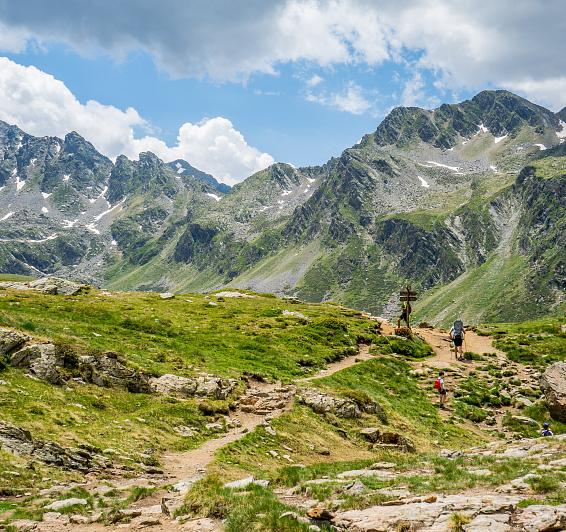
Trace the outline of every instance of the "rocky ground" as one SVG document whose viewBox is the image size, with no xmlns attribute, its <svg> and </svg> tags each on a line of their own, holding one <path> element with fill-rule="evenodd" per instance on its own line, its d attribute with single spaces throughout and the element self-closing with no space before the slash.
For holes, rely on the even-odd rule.
<svg viewBox="0 0 566 532">
<path fill-rule="evenodd" d="M 344 469 L 313 477 L 274 491 L 279 500 L 297 510 L 280 514 L 282 530 L 291 522 L 316 530 L 384 531 L 388 530 L 549 531 L 566 529 L 566 506 L 558 500 L 566 494 L 566 441 L 565 437 L 518 439 L 508 426 L 521 423 L 538 430 L 537 422 L 521 414 L 523 409 L 542 399 L 538 371 L 507 360 L 504 354 L 493 347 L 490 339 L 470 332 L 467 338 L 468 361 L 455 360 L 444 331 L 424 328 L 417 331 L 433 348 L 436 356 L 413 364 L 412 372 L 433 402 L 437 400 L 432 385 L 437 372 L 444 369 L 450 394 L 444 417 L 454 422 L 472 424 L 477 434 L 500 440 L 464 451 L 445 449 L 438 454 L 416 454 L 413 443 L 403 435 L 374 427 L 363 428 L 360 435 L 375 449 L 390 453 L 390 459 L 358 469 Z M 261 425 L 268 434 L 276 433 L 270 422 L 290 409 L 295 400 L 318 414 L 350 419 L 369 413 L 386 422 L 379 404 L 329 395 L 310 383 L 316 379 L 330 375 L 372 358 L 369 346 L 361 345 L 359 353 L 330 364 L 313 377 L 297 380 L 292 384 L 270 383 L 250 378 L 236 408 L 221 420 L 206 427 L 218 434 L 194 450 L 161 455 L 158 465 L 135 475 L 112 468 L 112 462 L 92 449 L 65 449 L 51 442 L 34 439 L 31 434 L 7 423 L 0 423 L 0 444 L 15 453 L 87 472 L 82 482 L 51 486 L 30 499 L 30 506 L 43 514 L 42 520 L 17 519 L 9 524 L 11 530 L 105 530 L 111 528 L 132 529 L 207 531 L 222 530 L 222 522 L 211 518 L 196 519 L 183 515 L 182 506 L 189 489 L 204 478 L 218 450 L 238 440 Z M 81 377 L 103 387 L 108 378 L 147 387 L 148 393 L 223 398 L 233 391 L 236 383 L 205 375 L 191 379 L 168 374 L 155 379 L 129 371 L 113 356 L 97 360 L 81 360 Z M 12 330 L 2 330 L 0 342 L 1 352 L 36 378 L 52 381 L 53 374 L 65 378 L 64 366 L 54 345 L 35 343 L 35 339 Z M 247 476 L 225 484 L 228 489 L 245 492 L 255 486 L 268 486 L 268 481 Z M 480 397 L 478 406 L 465 401 L 472 395 Z M 290 455 L 281 456 L 293 465 Z M 393 332 L 385 323 L 381 330 Z M 9 517 L 9 510 L 0 519 Z"/>
</svg>

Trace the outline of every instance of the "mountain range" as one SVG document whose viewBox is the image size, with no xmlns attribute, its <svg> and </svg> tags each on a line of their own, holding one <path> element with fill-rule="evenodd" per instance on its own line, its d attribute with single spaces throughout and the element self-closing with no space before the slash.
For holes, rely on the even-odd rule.
<svg viewBox="0 0 566 532">
<path fill-rule="evenodd" d="M 229 286 L 295 296 L 308 301 L 333 301 L 389 317 L 397 312 L 399 289 L 408 282 L 418 291 L 417 317 L 442 324 L 457 314 L 471 322 L 512 320 L 553 313 L 565 299 L 566 281 L 566 107 L 556 114 L 507 91 L 481 91 L 473 99 L 428 110 L 408 106 L 394 109 L 373 132 L 323 165 L 299 168 L 279 162 L 251 176 L 231 189 L 182 160 L 165 163 L 152 153 L 141 153 L 137 162 L 120 155 L 113 163 L 75 132 L 63 138 L 30 136 L 15 126 L 0 122 L 0 272 L 33 275 L 54 274 L 119 290 L 204 291 Z"/>
</svg>

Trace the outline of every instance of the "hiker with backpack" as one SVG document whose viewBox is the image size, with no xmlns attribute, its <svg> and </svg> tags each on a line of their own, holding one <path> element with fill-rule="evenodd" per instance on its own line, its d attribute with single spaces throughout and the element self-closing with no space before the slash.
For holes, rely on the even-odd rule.
<svg viewBox="0 0 566 532">
<path fill-rule="evenodd" d="M 450 331 L 450 337 L 454 345 L 454 350 L 456 358 L 457 359 L 461 358 L 462 359 L 464 358 L 463 351 L 463 345 L 465 338 L 465 331 L 463 321 L 458 319 L 454 323 Z"/>
<path fill-rule="evenodd" d="M 554 435 L 553 434 L 552 430 L 551 430 L 548 422 L 546 422 L 543 424 L 543 428 L 541 432 L 541 436 L 545 437 L 549 437 Z"/>
<path fill-rule="evenodd" d="M 444 372 L 440 370 L 439 375 L 434 384 L 434 388 L 438 391 L 439 395 L 439 406 L 442 410 L 445 408 L 446 396 L 447 393 L 444 382 Z"/>
</svg>

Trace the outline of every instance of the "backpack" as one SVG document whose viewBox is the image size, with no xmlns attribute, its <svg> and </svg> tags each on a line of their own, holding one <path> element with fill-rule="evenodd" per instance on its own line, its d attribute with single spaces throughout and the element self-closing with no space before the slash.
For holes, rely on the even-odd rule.
<svg viewBox="0 0 566 532">
<path fill-rule="evenodd" d="M 456 338 L 461 339 L 463 338 L 464 330 L 464 326 L 462 321 L 460 320 L 456 320 L 453 325 L 453 338 L 456 339 Z"/>
<path fill-rule="evenodd" d="M 437 390 L 440 390 L 441 388 L 441 382 L 440 378 L 441 377 L 437 378 L 434 384 L 434 388 Z"/>
</svg>

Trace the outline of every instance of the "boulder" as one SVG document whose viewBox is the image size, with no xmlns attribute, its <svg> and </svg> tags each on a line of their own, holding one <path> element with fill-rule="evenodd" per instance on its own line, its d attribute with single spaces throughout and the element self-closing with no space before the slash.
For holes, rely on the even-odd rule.
<svg viewBox="0 0 566 532">
<path fill-rule="evenodd" d="M 331 413 L 339 417 L 346 418 L 359 418 L 363 412 L 373 414 L 379 414 L 383 419 L 384 413 L 381 407 L 377 402 L 373 401 L 361 404 L 349 398 L 335 397 L 314 389 L 303 389 L 298 398 L 299 402 L 308 406 L 315 412 L 320 414 Z"/>
<path fill-rule="evenodd" d="M 163 292 L 165 293 L 160 293 L 160 298 L 163 299 L 172 299 L 176 296 L 172 293 L 168 292 Z"/>
<path fill-rule="evenodd" d="M 35 360 L 41 357 L 48 357 L 55 356 L 55 346 L 52 344 L 30 344 L 18 350 L 11 355 L 10 362 L 12 366 L 20 368 L 29 368 Z"/>
<path fill-rule="evenodd" d="M 149 379 L 149 385 L 152 390 L 157 393 L 185 397 L 190 397 L 197 396 L 218 399 L 226 399 L 229 394 L 236 388 L 237 381 L 233 379 L 224 379 L 208 375 L 204 375 L 196 377 L 184 377 L 170 374 L 166 374 L 156 378 Z"/>
<path fill-rule="evenodd" d="M 541 388 L 544 393 L 550 414 L 555 419 L 559 421 L 566 422 L 566 362 L 558 362 L 551 365 L 546 369 L 541 378 L 540 383 Z"/>
<path fill-rule="evenodd" d="M 52 503 L 43 508 L 47 510 L 58 511 L 68 508 L 72 506 L 87 506 L 89 502 L 85 499 L 79 498 L 68 498 L 70 499 L 59 500 Z"/>
<path fill-rule="evenodd" d="M 31 337 L 20 332 L 5 328 L 0 328 L 0 356 L 8 354 L 18 348 L 24 345 Z"/>
<path fill-rule="evenodd" d="M 96 356 L 83 356 L 79 358 L 79 372 L 84 380 L 102 387 L 122 387 L 133 393 L 151 393 L 152 390 L 147 376 L 136 370 L 128 367 L 121 361 L 116 353 L 108 352 L 102 355 Z"/>
<path fill-rule="evenodd" d="M 360 430 L 360 434 L 367 440 L 372 443 L 376 443 L 379 441 L 380 435 L 381 434 L 379 429 L 375 427 L 368 427 Z"/>
<path fill-rule="evenodd" d="M 531 418 L 524 416 L 519 416 L 513 415 L 515 416 L 511 416 L 511 420 L 518 423 L 535 427 L 538 427 L 539 425 L 537 421 Z"/>
<path fill-rule="evenodd" d="M 255 479 L 252 475 L 241 479 L 224 484 L 224 488 L 239 489 L 244 488 L 253 485 L 259 485 L 265 487 L 269 484 L 269 480 L 261 480 Z"/>
<path fill-rule="evenodd" d="M 30 288 L 44 293 L 66 295 L 75 295 L 89 290 L 91 286 L 55 277 L 44 277 L 28 283 L 29 287 Z"/>
</svg>

